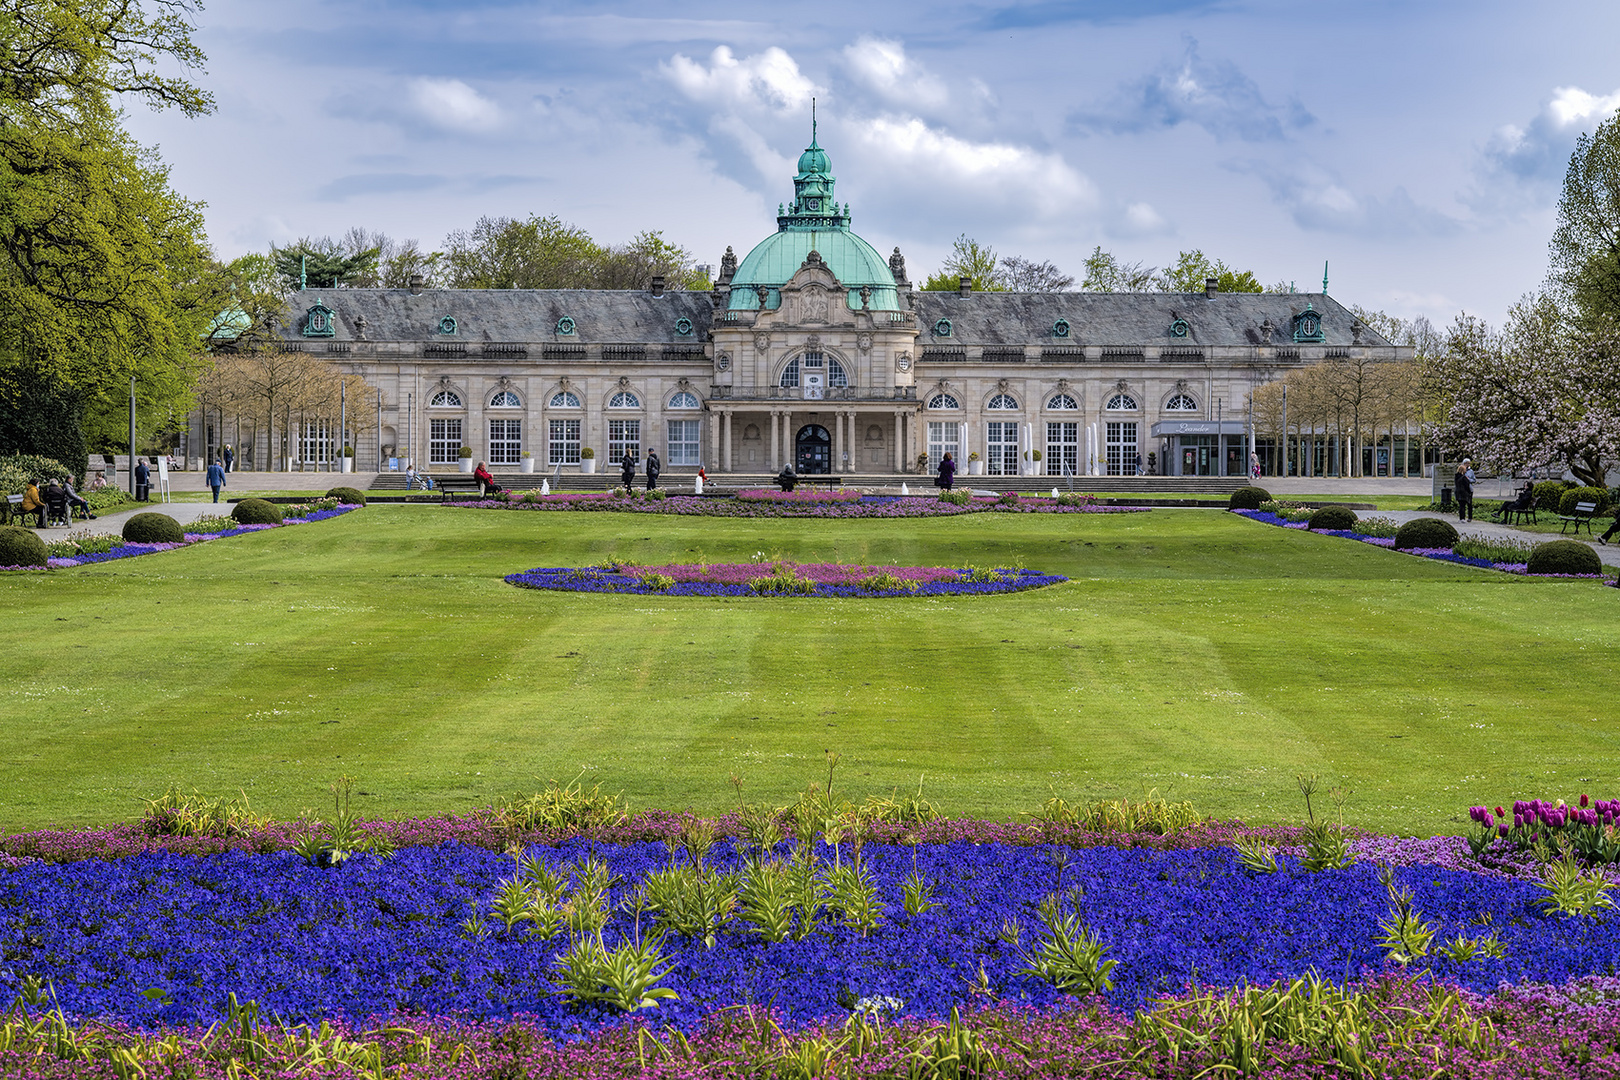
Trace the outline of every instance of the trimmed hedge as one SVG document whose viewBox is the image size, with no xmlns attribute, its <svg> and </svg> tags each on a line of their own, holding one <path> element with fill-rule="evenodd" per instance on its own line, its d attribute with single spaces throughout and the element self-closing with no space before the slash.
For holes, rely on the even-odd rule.
<svg viewBox="0 0 1620 1080">
<path fill-rule="evenodd" d="M 1572 515 L 1578 502 L 1592 502 L 1596 504 L 1595 515 L 1600 515 L 1609 509 L 1611 500 L 1610 494 L 1607 488 L 1578 486 L 1569 488 L 1561 494 L 1558 506 L 1558 513 L 1562 515 Z"/>
<path fill-rule="evenodd" d="M 326 497 L 335 498 L 344 504 L 362 506 L 366 506 L 366 496 L 360 491 L 352 487 L 342 486 L 332 488 L 326 492 Z"/>
<path fill-rule="evenodd" d="M 1269 492 L 1262 488 L 1254 486 L 1241 487 L 1233 492 L 1229 499 L 1229 510 L 1258 510 L 1262 503 L 1271 501 L 1272 497 Z"/>
<path fill-rule="evenodd" d="M 1563 539 L 1539 543 L 1532 551 L 1528 559 L 1527 572 L 1533 574 L 1602 574 L 1603 568 L 1599 556 L 1590 546 L 1574 540 Z"/>
<path fill-rule="evenodd" d="M 126 542 L 138 544 L 181 543 L 184 539 L 184 532 L 178 522 L 168 515 L 156 512 L 143 512 L 133 516 L 125 522 L 121 534 Z"/>
<path fill-rule="evenodd" d="M 1328 506 L 1319 508 L 1313 512 L 1307 523 L 1308 528 L 1312 530 L 1348 530 L 1353 528 L 1357 520 L 1357 515 L 1349 508 L 1338 506 Z"/>
<path fill-rule="evenodd" d="M 1395 538 L 1395 549 L 1432 548 L 1452 548 L 1460 538 L 1457 530 L 1448 522 L 1438 518 L 1427 517 L 1415 519 L 1404 524 L 1397 530 Z"/>
<path fill-rule="evenodd" d="M 230 515 L 241 524 L 273 524 L 278 525 L 283 522 L 283 513 L 280 507 L 263 499 L 249 498 L 236 503 Z"/>
<path fill-rule="evenodd" d="M 39 536 L 29 529 L 17 526 L 2 526 L 0 530 L 0 566 L 45 566 L 47 559 L 46 546 Z"/>
<path fill-rule="evenodd" d="M 73 473 L 69 468 L 57 461 L 46 457 L 28 454 L 14 454 L 0 457 L 0 487 L 8 494 L 22 494 L 29 480 L 38 480 L 43 489 L 44 482 L 52 478 L 60 480 L 73 480 Z"/>
<path fill-rule="evenodd" d="M 1533 490 L 1535 505 L 1538 510 L 1557 513 L 1563 493 L 1572 486 L 1564 480 L 1545 480 L 1535 484 Z"/>
</svg>

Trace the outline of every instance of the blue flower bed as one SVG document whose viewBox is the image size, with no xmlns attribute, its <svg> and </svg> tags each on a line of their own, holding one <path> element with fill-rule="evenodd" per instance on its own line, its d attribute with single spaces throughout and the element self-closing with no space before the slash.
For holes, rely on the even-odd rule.
<svg viewBox="0 0 1620 1080">
<path fill-rule="evenodd" d="M 587 1032 L 614 1022 L 617 1016 L 573 1005 L 555 991 L 554 957 L 567 946 L 567 931 L 547 940 L 505 930 L 489 911 L 500 882 L 515 875 L 514 860 L 474 846 L 447 844 L 402 849 L 389 859 L 355 855 L 338 870 L 317 870 L 292 853 L 196 857 L 159 853 L 118 860 L 22 865 L 0 876 L 0 984 L 9 997 L 28 975 L 50 981 L 69 1015 L 120 1018 L 145 1027 L 219 1019 L 229 994 L 257 1001 L 266 1015 L 294 1021 L 404 1013 L 494 1018 L 530 1013 L 553 1032 Z M 1030 974 L 1004 929 L 1016 919 L 1026 949 L 1044 934 L 1036 908 L 1046 894 L 1073 895 L 1080 915 L 1118 963 L 1106 999 L 1127 1010 L 1195 982 L 1218 987 L 1318 972 L 1338 982 L 1387 967 L 1378 921 L 1389 916 L 1388 895 L 1371 864 L 1307 874 L 1285 856 L 1283 873 L 1246 873 L 1228 848 L 1170 851 L 1064 849 L 1071 862 L 1061 870 L 1051 847 L 949 843 L 916 847 L 867 844 L 862 855 L 879 890 L 883 922 L 867 936 L 839 924 L 773 945 L 740 921 L 720 928 L 713 945 L 672 934 L 662 946 L 673 964 L 662 984 L 680 995 L 657 1010 L 654 1020 L 693 1030 L 706 1012 L 739 1004 L 770 1005 L 792 1022 L 845 1015 L 859 999 L 894 998 L 903 1014 L 938 1017 L 985 1000 L 969 988 L 986 982 L 993 996 L 1048 1011 L 1071 999 Z M 1435 942 L 1493 931 L 1506 948 L 1505 957 L 1457 963 L 1431 951 L 1408 970 L 1487 993 L 1506 981 L 1555 982 L 1615 970 L 1620 958 L 1620 919 L 1544 915 L 1533 883 L 1428 866 L 1394 869 L 1424 917 L 1438 924 Z M 575 841 L 527 849 L 556 866 L 577 866 L 594 854 L 615 873 L 603 937 L 609 949 L 633 933 L 635 917 L 623 902 L 644 875 L 670 865 L 665 845 Z M 942 905 L 913 918 L 902 907 L 902 883 L 914 860 Z M 731 841 L 720 841 L 708 859 L 721 872 L 741 865 Z M 478 938 L 463 927 L 474 912 L 484 913 L 491 932 Z"/>
<path fill-rule="evenodd" d="M 526 588 L 578 592 L 653 594 L 667 596 L 744 597 L 762 596 L 743 581 L 678 581 L 664 588 L 648 586 L 639 576 L 617 572 L 607 566 L 537 568 L 505 577 L 508 583 Z M 907 583 L 913 587 L 873 589 L 856 585 L 815 582 L 814 591 L 802 593 L 772 593 L 764 595 L 811 598 L 876 598 L 912 596 L 983 595 L 1021 591 L 1067 582 L 1067 577 L 1023 569 L 998 570 L 998 580 L 974 582 L 964 578 L 971 570 L 963 570 L 964 579 Z M 762 566 L 758 572 L 762 577 L 770 573 L 770 567 Z"/>
<path fill-rule="evenodd" d="M 218 533 L 186 533 L 182 543 L 143 544 L 123 543 L 109 551 L 47 559 L 47 569 L 62 569 L 135 557 L 182 548 L 197 543 L 293 525 L 323 521 L 360 508 L 353 505 L 342 505 L 333 509 L 313 511 L 302 517 L 286 518 L 281 525 L 247 525 L 224 530 Z M 40 567 L 0 567 L 0 570 L 38 570 Z"/>
</svg>

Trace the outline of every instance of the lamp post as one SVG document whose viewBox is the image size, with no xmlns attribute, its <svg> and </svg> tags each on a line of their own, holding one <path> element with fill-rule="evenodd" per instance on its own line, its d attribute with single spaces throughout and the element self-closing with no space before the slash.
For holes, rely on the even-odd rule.
<svg viewBox="0 0 1620 1080">
<path fill-rule="evenodd" d="M 128 483 L 131 496 L 135 496 L 136 434 L 136 378 L 133 374 L 130 379 L 129 414 L 129 471 Z"/>
<path fill-rule="evenodd" d="M 1217 396 L 1216 400 L 1217 416 L 1217 451 L 1219 462 L 1219 471 L 1217 475 L 1223 477 L 1227 476 L 1226 467 L 1226 458 L 1225 437 L 1223 431 L 1222 410 L 1223 406 L 1222 399 Z"/>
</svg>

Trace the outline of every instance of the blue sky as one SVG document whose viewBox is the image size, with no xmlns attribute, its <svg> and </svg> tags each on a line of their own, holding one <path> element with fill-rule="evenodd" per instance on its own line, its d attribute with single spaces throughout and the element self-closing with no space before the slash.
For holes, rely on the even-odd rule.
<svg viewBox="0 0 1620 1080">
<path fill-rule="evenodd" d="M 205 202 L 211 240 L 222 257 L 359 226 L 440 248 L 447 233 L 489 215 L 555 214 L 610 242 L 653 228 L 714 264 L 729 243 L 740 256 L 772 229 L 817 99 L 821 135 L 858 231 L 882 251 L 900 245 L 915 279 L 937 268 L 957 233 L 1076 274 L 1094 245 L 1160 267 L 1192 247 L 1272 281 L 1319 289 L 1324 260 L 1338 299 L 1444 325 L 1461 309 L 1498 323 L 1510 303 L 1542 281 L 1559 188 L 1574 139 L 1620 107 L 1619 6 L 1606 2 L 1271 2 L 1267 0 L 1041 0 L 1025 4 L 945 2 L 690 5 L 480 0 L 209 0 L 197 35 L 210 60 L 199 80 L 218 97 L 218 112 L 197 121 L 132 107 L 128 123 L 139 140 L 159 146 L 178 191 Z"/>
</svg>

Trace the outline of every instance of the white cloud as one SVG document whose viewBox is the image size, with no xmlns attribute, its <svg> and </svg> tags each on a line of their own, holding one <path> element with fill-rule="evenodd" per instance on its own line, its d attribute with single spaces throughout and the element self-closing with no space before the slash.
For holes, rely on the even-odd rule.
<svg viewBox="0 0 1620 1080">
<path fill-rule="evenodd" d="M 1418 204 L 1402 186 L 1382 195 L 1359 194 L 1320 167 L 1308 163 L 1281 169 L 1271 162 L 1249 162 L 1227 166 L 1235 171 L 1255 175 L 1269 185 L 1275 199 L 1287 210 L 1302 229 L 1387 237 L 1423 235 L 1434 236 L 1456 233 L 1461 226 L 1457 220 L 1435 209 Z"/>
<path fill-rule="evenodd" d="M 1536 115 L 1524 125 L 1507 124 L 1499 128 L 1482 152 L 1487 172 L 1533 182 L 1557 181 L 1563 176 L 1578 134 L 1593 132 L 1599 124 L 1620 109 L 1620 90 L 1608 95 L 1596 95 L 1577 87 L 1558 87 Z"/>
<path fill-rule="evenodd" d="M 945 83 L 928 72 L 919 62 L 908 57 L 902 42 L 872 37 L 863 37 L 843 50 L 843 59 L 852 76 L 865 88 L 888 103 L 926 111 L 942 108 L 949 102 L 949 92 Z M 988 93 L 982 82 L 974 80 L 977 89 L 982 95 Z"/>
<path fill-rule="evenodd" d="M 762 110 L 785 114 L 808 108 L 818 87 L 800 71 L 793 58 L 781 48 L 772 46 L 753 56 L 738 58 L 728 46 L 719 46 L 711 53 L 708 67 L 679 53 L 660 69 L 686 97 L 693 100 L 730 111 L 756 113 Z"/>
<path fill-rule="evenodd" d="M 1110 231 L 1113 235 L 1134 238 L 1164 236 L 1173 232 L 1173 226 L 1151 205 L 1144 202 L 1135 202 L 1128 205 Z"/>
<path fill-rule="evenodd" d="M 423 78 L 412 79 L 408 91 L 409 100 L 419 115 L 440 128 L 453 131 L 490 131 L 501 123 L 501 111 L 496 103 L 480 94 L 465 82 L 451 78 Z"/>
</svg>

